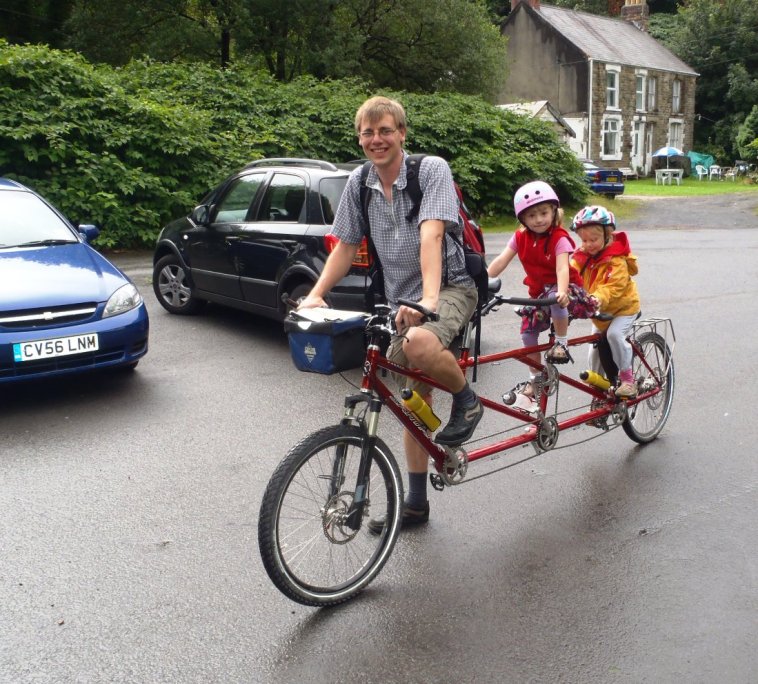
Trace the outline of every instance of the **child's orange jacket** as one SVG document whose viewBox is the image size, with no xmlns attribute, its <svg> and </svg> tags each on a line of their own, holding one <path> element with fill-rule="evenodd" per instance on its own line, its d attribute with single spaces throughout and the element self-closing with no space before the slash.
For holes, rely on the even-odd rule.
<svg viewBox="0 0 758 684">
<path fill-rule="evenodd" d="M 613 241 L 598 255 L 591 257 L 580 249 L 573 253 L 571 261 L 582 277 L 584 288 L 599 301 L 602 313 L 618 316 L 628 316 L 640 312 L 640 302 L 636 284 L 631 278 L 638 273 L 637 259 L 631 252 L 627 235 L 623 232 L 614 232 Z M 611 322 L 593 319 L 594 325 L 600 330 L 605 330 Z"/>
</svg>

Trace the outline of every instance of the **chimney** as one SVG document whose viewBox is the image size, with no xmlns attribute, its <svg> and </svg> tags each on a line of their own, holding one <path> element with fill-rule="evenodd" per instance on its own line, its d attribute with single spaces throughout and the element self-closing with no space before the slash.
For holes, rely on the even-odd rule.
<svg viewBox="0 0 758 684">
<path fill-rule="evenodd" d="M 646 0 L 625 0 L 624 6 L 621 9 L 621 18 L 633 24 L 640 30 L 647 32 L 649 20 L 649 9 Z"/>
<path fill-rule="evenodd" d="M 619 17 L 621 13 L 622 6 L 624 5 L 624 0 L 608 0 L 608 16 L 613 17 Z"/>
<path fill-rule="evenodd" d="M 522 1 L 529 5 L 534 9 L 538 11 L 540 10 L 540 0 L 511 0 L 511 11 L 513 11 Z"/>
</svg>

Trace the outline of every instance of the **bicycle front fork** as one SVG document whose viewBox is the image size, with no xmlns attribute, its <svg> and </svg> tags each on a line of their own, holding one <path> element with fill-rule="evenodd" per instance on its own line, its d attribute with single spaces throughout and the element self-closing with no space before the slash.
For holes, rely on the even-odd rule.
<svg viewBox="0 0 758 684">
<path fill-rule="evenodd" d="M 345 523 L 351 530 L 358 531 L 363 517 L 364 508 L 368 500 L 369 492 L 369 483 L 372 455 L 375 447 L 381 403 L 378 398 L 365 394 L 346 396 L 345 403 L 345 413 L 341 422 L 348 424 L 357 422 L 366 434 L 361 446 L 361 456 L 356 479 L 353 501 L 347 514 Z M 337 494 L 344 479 L 341 473 L 344 468 L 346 445 L 339 445 L 333 466 L 334 476 L 332 483 L 332 495 Z M 365 420 L 359 420 L 356 416 L 356 408 L 358 404 L 368 402 L 368 408 Z"/>
</svg>

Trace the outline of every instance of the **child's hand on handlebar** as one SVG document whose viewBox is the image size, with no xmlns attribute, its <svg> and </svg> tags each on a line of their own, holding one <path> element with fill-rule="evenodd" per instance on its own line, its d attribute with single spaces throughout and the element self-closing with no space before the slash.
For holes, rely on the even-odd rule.
<svg viewBox="0 0 758 684">
<path fill-rule="evenodd" d="M 557 291 L 555 294 L 556 299 L 556 303 L 563 308 L 567 307 L 570 301 L 569 295 L 567 291 Z"/>
</svg>

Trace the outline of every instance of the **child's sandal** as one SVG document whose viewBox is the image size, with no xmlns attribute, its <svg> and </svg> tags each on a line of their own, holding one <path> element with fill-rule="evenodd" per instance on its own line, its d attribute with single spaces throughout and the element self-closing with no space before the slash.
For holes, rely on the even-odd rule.
<svg viewBox="0 0 758 684">
<path fill-rule="evenodd" d="M 573 364 L 573 359 L 570 354 L 568 348 L 563 344 L 557 341 L 550 350 L 546 353 L 545 358 L 547 362 L 554 364 L 561 364 L 568 363 L 570 360 Z"/>
</svg>

